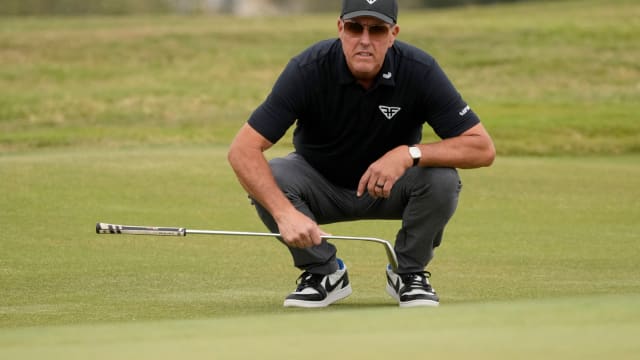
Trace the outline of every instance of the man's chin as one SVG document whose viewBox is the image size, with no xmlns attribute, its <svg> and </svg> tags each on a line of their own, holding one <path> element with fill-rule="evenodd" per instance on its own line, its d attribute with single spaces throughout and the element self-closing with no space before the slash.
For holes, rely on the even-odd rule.
<svg viewBox="0 0 640 360">
<path fill-rule="evenodd" d="M 357 79 L 368 80 L 374 79 L 378 72 L 373 66 L 361 66 L 353 69 L 353 74 Z"/>
</svg>

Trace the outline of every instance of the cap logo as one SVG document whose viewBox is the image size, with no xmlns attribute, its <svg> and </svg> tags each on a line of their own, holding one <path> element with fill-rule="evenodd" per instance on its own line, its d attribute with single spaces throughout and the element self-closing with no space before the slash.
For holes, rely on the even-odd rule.
<svg viewBox="0 0 640 360">
<path fill-rule="evenodd" d="M 397 23 L 398 9 L 398 0 L 342 0 L 342 9 L 340 15 L 341 19 L 345 20 L 354 18 L 367 16 L 376 18 L 388 24 L 394 25 Z"/>
</svg>

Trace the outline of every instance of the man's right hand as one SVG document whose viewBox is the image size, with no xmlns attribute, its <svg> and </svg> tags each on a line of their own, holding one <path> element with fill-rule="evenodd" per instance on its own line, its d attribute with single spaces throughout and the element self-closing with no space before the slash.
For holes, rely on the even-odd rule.
<svg viewBox="0 0 640 360">
<path fill-rule="evenodd" d="M 316 222 L 294 208 L 286 213 L 274 216 L 278 226 L 280 234 L 283 240 L 288 246 L 298 248 L 305 248 L 320 245 L 322 241 L 321 235 L 329 235 L 320 229 Z"/>
</svg>

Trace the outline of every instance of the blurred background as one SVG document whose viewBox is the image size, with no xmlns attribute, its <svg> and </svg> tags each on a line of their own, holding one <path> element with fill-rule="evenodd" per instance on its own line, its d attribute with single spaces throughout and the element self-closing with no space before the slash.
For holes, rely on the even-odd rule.
<svg viewBox="0 0 640 360">
<path fill-rule="evenodd" d="M 80 0 L 3 0 L 0 4 L 0 15 L 70 15 L 93 14 L 129 14 L 152 13 L 227 13 L 245 16 L 252 16 L 262 14 L 285 14 L 309 12 L 326 12 L 339 10 L 340 1 L 298 0 L 96 0 L 92 1 Z M 527 0 L 401 0 L 400 7 L 405 9 L 433 7 L 448 7 L 464 5 L 515 2 L 523 2 Z"/>
<path fill-rule="evenodd" d="M 336 36 L 335 19 L 341 8 L 340 0 L 0 0 L 0 153 L 38 149 L 105 146 L 115 148 L 132 145 L 228 145 L 238 129 L 267 94 L 288 60 L 316 41 Z M 640 122 L 636 116 L 640 91 L 639 0 L 400 0 L 401 39 L 435 56 L 464 97 L 482 117 L 502 155 L 564 155 L 627 154 L 640 152 Z M 285 136 L 283 146 L 290 146 L 289 136 Z M 423 139 L 434 136 L 427 128 Z"/>
</svg>

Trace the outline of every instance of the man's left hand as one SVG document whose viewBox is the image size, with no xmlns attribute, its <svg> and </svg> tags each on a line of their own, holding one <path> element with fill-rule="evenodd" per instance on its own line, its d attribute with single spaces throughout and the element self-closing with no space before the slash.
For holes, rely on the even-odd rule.
<svg viewBox="0 0 640 360">
<path fill-rule="evenodd" d="M 358 185 L 357 192 L 358 197 L 363 196 L 365 189 L 373 198 L 388 198 L 395 183 L 405 172 L 409 168 L 412 166 L 412 160 L 409 154 L 408 146 L 402 145 L 391 150 L 370 165 L 361 178 Z"/>
</svg>

